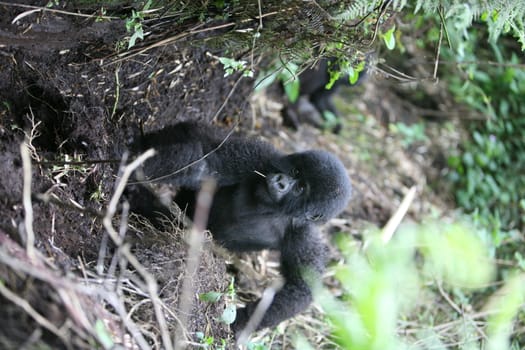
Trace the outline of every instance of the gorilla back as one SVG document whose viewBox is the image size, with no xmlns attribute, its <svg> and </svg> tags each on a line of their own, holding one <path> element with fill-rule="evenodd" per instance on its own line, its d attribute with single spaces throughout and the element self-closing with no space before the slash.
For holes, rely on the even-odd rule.
<svg viewBox="0 0 525 350">
<path fill-rule="evenodd" d="M 233 251 L 249 251 L 265 249 L 272 249 L 281 251 L 281 272 L 286 281 L 284 287 L 276 295 L 258 328 L 272 326 L 304 309 L 311 302 L 311 290 L 303 275 L 304 270 L 317 275 L 321 274 L 324 266 L 325 250 L 317 226 L 338 214 L 346 207 L 351 195 L 350 181 L 342 163 L 333 154 L 318 150 L 284 155 L 268 143 L 255 139 L 231 135 L 220 129 L 206 124 L 192 123 L 181 123 L 147 135 L 133 146 L 137 150 L 153 147 L 159 153 L 144 164 L 144 173 L 150 179 L 170 183 L 180 189 L 174 200 L 191 218 L 195 210 L 195 198 L 203 178 L 213 177 L 218 185 L 208 220 L 208 227 L 217 243 Z M 256 305 L 256 301 L 239 310 L 234 327 L 238 330 L 246 324 Z M 144 208 L 144 203 L 135 206 L 132 199 L 132 208 L 150 217 L 154 211 L 167 212 L 164 208 Z"/>
</svg>

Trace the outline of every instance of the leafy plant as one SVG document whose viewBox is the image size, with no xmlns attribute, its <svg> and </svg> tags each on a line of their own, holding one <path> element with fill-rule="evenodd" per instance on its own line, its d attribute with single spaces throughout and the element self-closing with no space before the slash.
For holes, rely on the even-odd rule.
<svg viewBox="0 0 525 350">
<path fill-rule="evenodd" d="M 212 291 L 204 293 L 199 294 L 199 300 L 206 302 L 213 303 L 218 302 L 221 298 L 226 297 L 226 306 L 219 320 L 226 324 L 231 324 L 235 321 L 236 315 L 236 309 L 235 300 L 236 294 L 234 285 L 234 281 L 233 277 L 227 289 L 226 293 Z"/>
<path fill-rule="evenodd" d="M 246 346 L 248 350 L 268 350 L 269 348 L 265 345 L 259 342 L 248 342 Z"/>
<path fill-rule="evenodd" d="M 226 306 L 219 320 L 221 322 L 228 324 L 230 324 L 234 322 L 236 315 L 236 307 L 235 300 L 236 294 L 235 290 L 234 279 L 232 278 L 225 292 L 217 292 L 213 291 L 202 293 L 198 295 L 199 300 L 210 303 L 215 303 L 224 298 L 226 299 Z M 227 341 L 224 339 L 216 339 L 212 336 L 206 334 L 202 332 L 197 332 L 196 336 L 202 346 L 207 349 L 222 350 L 226 350 Z"/>
<path fill-rule="evenodd" d="M 128 32 L 132 33 L 129 39 L 128 44 L 128 49 L 132 48 L 136 43 L 136 39 L 144 39 L 144 32 L 142 24 L 144 20 L 144 16 L 146 11 L 151 7 L 152 0 L 148 0 L 141 11 L 132 10 L 132 15 L 125 21 L 126 29 Z"/>
<path fill-rule="evenodd" d="M 221 57 L 220 56 L 219 61 L 223 64 L 225 73 L 224 76 L 229 76 L 235 73 L 236 72 L 242 72 L 243 77 L 253 77 L 253 71 L 248 67 L 247 66 L 247 62 L 242 60 L 237 60 L 230 58 L 225 57 Z"/>
<path fill-rule="evenodd" d="M 202 347 L 206 349 L 222 350 L 226 350 L 226 347 L 227 343 L 225 339 L 220 339 L 218 343 L 217 343 L 216 339 L 212 336 L 206 336 L 204 333 L 200 332 L 196 332 L 196 335 L 197 339 Z"/>
<path fill-rule="evenodd" d="M 46 5 L 47 8 L 52 8 L 54 6 L 58 6 L 60 5 L 60 1 L 58 0 L 50 0 Z"/>
<path fill-rule="evenodd" d="M 471 0 L 459 2 L 454 0 L 435 1 L 423 0 L 418 0 L 415 6 L 415 12 L 421 10 L 425 13 L 437 13 L 442 9 L 445 14 L 445 18 L 458 15 L 462 17 L 465 28 L 470 26 L 474 19 L 479 18 L 485 20 L 489 31 L 489 40 L 494 44 L 502 33 L 511 33 L 518 38 L 522 45 L 522 49 L 525 49 L 525 29 L 524 25 L 525 11 L 525 3 L 521 1 L 506 0 L 496 1 L 485 1 Z"/>
<path fill-rule="evenodd" d="M 497 233 L 500 229 L 505 230 L 519 229 L 524 227 L 522 202 L 525 197 L 525 117 L 525 108 L 522 101 L 525 94 L 525 70 L 516 68 L 524 62 L 516 54 L 507 52 L 499 46 L 490 45 L 490 51 L 482 53 L 499 63 L 491 66 L 467 65 L 457 74 L 450 75 L 450 88 L 457 100 L 468 105 L 486 117 L 486 121 L 469 124 L 471 139 L 463 142 L 461 150 L 451 155 L 447 161 L 452 170 L 450 177 L 456 187 L 456 198 L 459 204 L 469 212 L 478 212 L 480 218 Z M 478 39 L 473 35 L 468 38 L 468 46 L 475 46 Z M 510 64 L 506 64 L 505 56 L 510 56 Z M 465 59 L 476 61 L 477 57 L 473 56 Z"/>
<path fill-rule="evenodd" d="M 448 349 L 444 342 L 430 342 L 429 338 L 437 335 L 432 335 L 434 323 L 439 321 L 439 308 L 431 307 L 427 318 L 419 316 L 421 311 L 416 301 L 423 299 L 429 287 L 441 289 L 443 294 L 462 295 L 465 308 L 474 308 L 468 297 L 473 291 L 484 287 L 495 276 L 495 267 L 489 259 L 489 249 L 470 224 L 462 223 L 430 222 L 418 225 L 406 225 L 400 228 L 391 242 L 385 244 L 377 231 L 366 233 L 369 238 L 363 255 L 346 236 L 340 236 L 338 245 L 346 260 L 334 268 L 335 276 L 340 282 L 345 293 L 338 299 L 325 289 L 317 288 L 316 299 L 325 311 L 332 328 L 332 340 L 342 349 L 390 349 L 394 350 L 410 348 L 416 344 L 427 344 L 420 348 Z M 525 300 L 523 276 L 515 276 L 507 280 L 501 290 L 493 294 L 485 306 L 477 306 L 489 311 L 491 316 L 486 324 L 475 323 L 466 314 L 462 322 L 462 328 L 457 330 L 452 341 L 458 344 L 469 344 L 469 349 L 482 349 L 484 341 L 472 341 L 471 332 L 486 327 L 488 335 L 487 344 L 489 349 L 508 349 L 511 325 L 521 305 Z M 428 331 L 419 333 L 407 328 L 407 336 L 400 336 L 404 332 L 398 328 L 402 319 L 408 328 L 412 317 L 417 318 L 417 326 Z M 298 347 L 308 349 L 304 339 L 299 339 Z"/>
</svg>

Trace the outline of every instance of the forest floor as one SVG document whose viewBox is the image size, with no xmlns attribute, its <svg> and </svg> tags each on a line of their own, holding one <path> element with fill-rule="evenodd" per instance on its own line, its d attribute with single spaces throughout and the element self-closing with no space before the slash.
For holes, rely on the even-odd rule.
<svg viewBox="0 0 525 350">
<path fill-rule="evenodd" d="M 12 20 L 25 10 L 0 4 L 0 260 L 0 310 L 4 322 L 0 332 L 0 347 L 4 349 L 31 348 L 40 341 L 53 348 L 89 348 L 91 338 L 103 343 L 108 332 L 128 349 L 145 344 L 159 348 L 165 333 L 175 331 L 180 320 L 177 313 L 185 268 L 186 246 L 183 232 L 177 228 L 160 233 L 124 211 L 112 215 L 110 201 L 115 194 L 118 169 L 126 146 L 142 130 L 153 130 L 184 120 L 210 121 L 226 127 L 236 126 L 243 133 L 263 137 L 286 152 L 320 147 L 336 153 L 346 165 L 354 187 L 354 197 L 346 211 L 327 225 L 325 232 L 346 231 L 359 240 L 365 227 L 372 226 L 383 227 L 410 188 L 416 186 L 418 193 L 408 213 L 408 217 L 418 221 L 432 212 L 447 212 L 446 195 L 437 196 L 429 185 L 440 177 L 443 147 L 454 147 L 454 137 L 440 135 L 441 129 L 436 126 L 433 136 L 407 144 L 406 136 L 390 132 L 386 122 L 404 120 L 409 117 L 402 109 L 403 103 L 380 78 L 372 76 L 362 87 L 342 90 L 336 100 L 343 117 L 343 129 L 339 136 L 305 126 L 296 131 L 284 128 L 280 116 L 283 100 L 275 97 L 275 93 L 253 92 L 253 81 L 236 75 L 225 77 L 223 68 L 215 56 L 220 53 L 207 50 L 198 40 L 186 39 L 144 51 L 130 50 L 125 57 L 117 55 L 115 45 L 126 34 L 123 21 L 100 22 L 53 12 L 33 12 L 12 24 Z M 193 298 L 193 307 L 184 326 L 187 338 L 198 344 L 199 334 L 232 343 L 229 327 L 218 321 L 228 300 L 211 303 Z M 232 259 L 211 249 L 208 240 L 202 251 L 198 272 L 193 280 L 192 295 L 213 291 L 225 292 L 231 280 L 226 263 Z M 265 281 L 278 273 L 270 255 L 263 253 L 270 260 L 242 257 L 252 276 L 238 276 L 236 281 L 239 294 L 261 291 Z M 309 312 L 284 324 L 278 343 L 287 342 L 287 327 L 315 328 L 318 309 L 314 307 Z M 107 242 L 105 219 L 128 243 L 117 249 Z M 22 161 L 20 144 L 25 140 L 29 147 L 31 169 Z M 34 235 L 36 254 L 26 251 L 23 244 Z M 438 145 L 430 141 L 437 139 L 448 140 Z M 137 259 L 138 266 L 128 259 L 129 254 Z M 158 308 L 163 308 L 165 317 L 160 317 Z M 23 193 L 30 185 L 31 196 Z M 154 275 L 156 283 L 144 276 Z M 33 219 L 28 218 L 29 202 Z"/>
</svg>

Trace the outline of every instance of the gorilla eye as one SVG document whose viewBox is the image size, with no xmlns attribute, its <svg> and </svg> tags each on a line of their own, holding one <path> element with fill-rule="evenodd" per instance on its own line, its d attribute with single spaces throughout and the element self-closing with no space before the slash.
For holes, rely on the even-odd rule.
<svg viewBox="0 0 525 350">
<path fill-rule="evenodd" d="M 293 188 L 294 194 L 298 196 L 304 192 L 306 186 L 305 185 L 303 182 L 297 182 L 294 186 Z"/>
<path fill-rule="evenodd" d="M 297 168 L 293 168 L 295 169 L 292 169 L 291 173 L 293 177 L 297 177 L 299 174 L 299 170 Z"/>
</svg>

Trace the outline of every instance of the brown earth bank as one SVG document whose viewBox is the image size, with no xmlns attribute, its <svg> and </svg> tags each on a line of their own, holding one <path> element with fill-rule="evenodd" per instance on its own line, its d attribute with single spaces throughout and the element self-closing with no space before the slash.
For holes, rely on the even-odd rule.
<svg viewBox="0 0 525 350">
<path fill-rule="evenodd" d="M 224 78 L 222 68 L 202 48 L 183 41 L 120 61 L 114 55 L 113 45 L 124 33 L 124 23 L 105 23 L 48 13 L 36 13 L 12 25 L 11 20 L 22 11 L 0 5 L 1 19 L 0 30 L 0 99 L 2 106 L 0 129 L 1 146 L 0 193 L 2 238 L 15 248 L 15 241 L 23 242 L 24 210 L 22 203 L 23 182 L 20 144 L 27 138 L 32 159 L 33 227 L 39 254 L 36 262 L 19 250 L 13 251 L 3 244 L 1 278 L 12 291 L 29 302 L 33 309 L 58 327 L 72 321 L 72 330 L 61 330 L 59 338 L 26 314 L 20 318 L 20 304 L 2 297 L 2 308 L 6 323 L 0 335 L 2 347 L 14 349 L 43 339 L 51 347 L 89 347 L 89 325 L 101 319 L 111 332 L 129 344 L 129 327 L 115 321 L 118 307 L 133 308 L 132 318 L 149 338 L 145 340 L 151 344 L 159 341 L 157 323 L 148 299 L 147 288 L 136 270 L 117 263 L 112 272 L 99 266 L 109 266 L 117 254 L 110 243 L 106 255 L 101 247 L 105 233 L 101 220 L 113 191 L 120 159 L 128 144 L 140 131 L 157 129 L 180 120 L 213 120 L 238 77 Z M 133 229 L 127 229 L 127 236 L 144 237 L 148 239 L 131 239 L 130 248 L 142 265 L 157 278 L 160 299 L 172 312 L 167 318 L 167 329 L 172 330 L 178 325 L 175 317 L 187 246 L 178 227 L 162 234 L 132 219 L 126 221 Z M 224 303 L 195 302 L 186 330 L 190 339 L 199 331 L 217 338 L 229 339 L 228 327 L 213 320 L 222 314 Z M 224 262 L 207 248 L 202 251 L 201 263 L 193 285 L 194 294 L 225 290 L 228 283 Z M 240 82 L 220 113 L 221 120 L 239 118 L 248 104 L 251 82 Z M 59 161 L 81 161 L 86 160 L 114 160 L 108 163 L 65 165 Z M 60 292 L 71 283 L 85 284 L 85 290 L 70 291 L 67 298 Z M 88 291 L 97 285 L 113 290 L 106 295 Z M 50 279 L 41 279 L 39 274 L 44 268 Z M 45 194 L 45 199 L 37 199 L 35 194 Z M 18 270 L 20 263 L 30 271 Z M 108 300 L 114 297 L 122 298 L 119 302 Z M 115 226 L 125 221 L 114 219 Z M 78 305 L 68 305 L 72 298 Z"/>
</svg>

